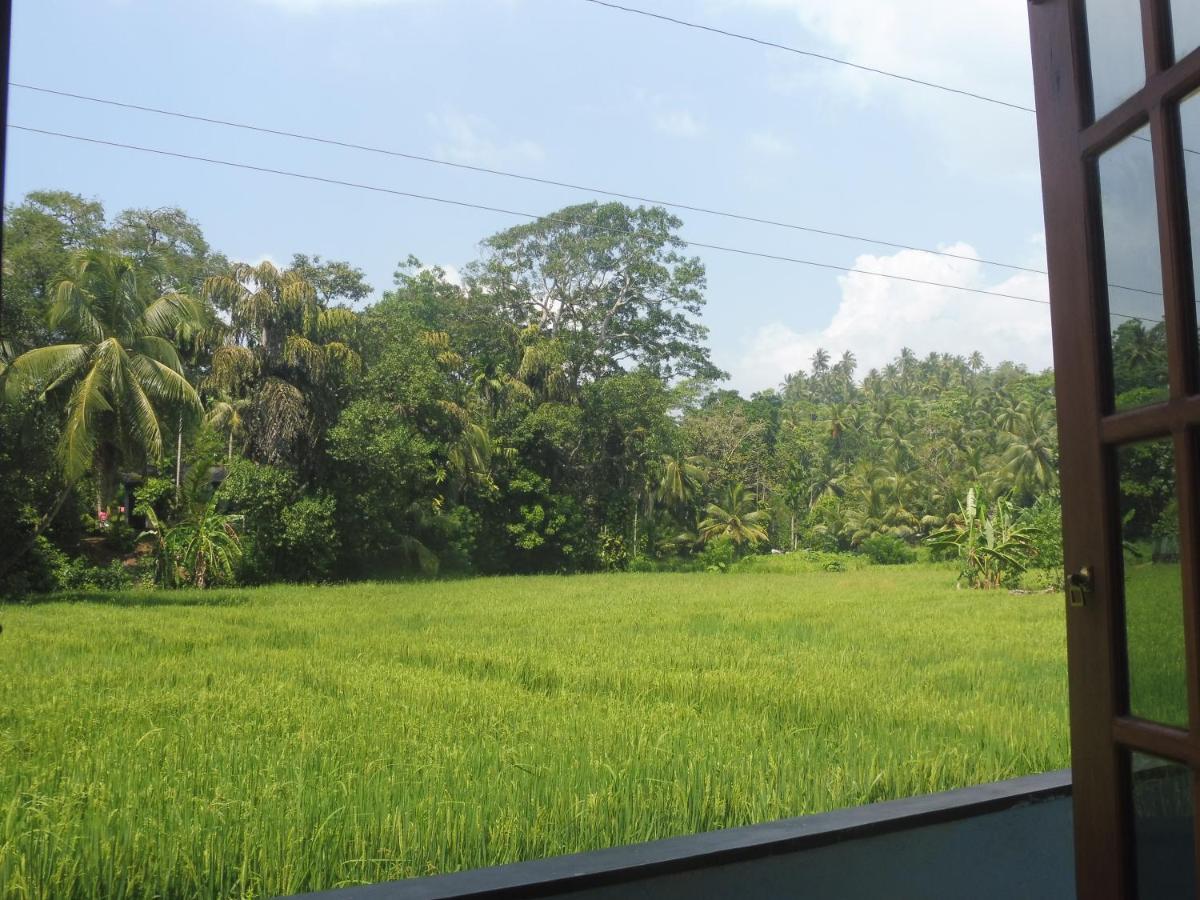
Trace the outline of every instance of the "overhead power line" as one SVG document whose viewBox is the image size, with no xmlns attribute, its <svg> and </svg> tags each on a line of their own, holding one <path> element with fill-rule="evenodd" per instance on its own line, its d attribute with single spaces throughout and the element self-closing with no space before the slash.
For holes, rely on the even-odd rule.
<svg viewBox="0 0 1200 900">
<path fill-rule="evenodd" d="M 831 56 L 728 30 L 605 0 L 582 0 L 585 2 L 630 14 L 746 42 L 855 69 L 877 75 L 1027 113 L 1036 114 L 1035 108 L 939 83 L 913 77 Z M 1200 150 L 1183 147 L 1185 154 L 1200 156 Z M 1152 142 L 1150 138 L 1134 133 L 1133 138 L 1148 143 Z M 1003 266 L 1008 264 L 994 263 Z"/>
<path fill-rule="evenodd" d="M 497 213 L 534 220 L 546 220 L 574 226 L 591 227 L 602 231 L 613 232 L 617 230 L 601 225 L 549 215 L 542 215 L 488 205 L 310 174 L 113 141 L 9 123 L 8 127 L 21 131 L 111 147 L 148 153 L 233 168 L 300 179 L 461 207 Z M 898 280 L 1047 305 L 1049 301 L 1017 295 L 878 272 L 760 251 L 701 242 L 685 239 L 684 243 L 692 247 L 793 263 L 813 267 Z"/>
<path fill-rule="evenodd" d="M 9 86 L 39 93 L 237 129 L 426 163 L 532 183 L 562 188 L 741 221 L 932 255 L 1044 276 L 1048 275 L 1047 270 L 899 242 L 715 209 L 699 205 L 661 199 L 458 162 L 333 138 L 328 138 L 287 130 L 223 119 L 10 81 Z M 1161 297 L 1161 292 L 1115 284 L 1109 285 L 1126 291 Z"/>
<path fill-rule="evenodd" d="M 502 214 L 535 221 L 547 221 L 572 227 L 581 227 L 612 234 L 627 235 L 627 230 L 613 228 L 596 223 L 550 215 L 542 215 L 500 207 L 334 178 L 126 143 L 9 123 L 7 127 L 19 131 L 172 158 L 320 183 L 458 207 Z M 803 266 L 885 279 L 906 283 L 940 288 L 1046 306 L 1050 305 L 1049 300 L 991 290 L 869 270 L 744 248 L 734 247 L 680 238 L 681 243 L 688 247 L 795 264 Z M 1114 317 L 1157 324 L 1160 320 L 1114 313 Z"/>
<path fill-rule="evenodd" d="M 871 244 L 889 248 L 923 253 L 1045 276 L 1047 271 L 1042 269 L 877 238 L 712 208 L 696 204 L 661 199 L 454 161 L 349 141 L 150 106 L 10 81 L 9 86 L 39 93 L 154 114 L 370 153 L 539 184 L 692 212 L 745 222 Z"/>
<path fill-rule="evenodd" d="M 946 85 L 858 63 L 832 56 L 783 44 L 773 41 L 663 14 L 604 0 L 584 0 L 582 1 L 614 10 L 743 41 L 842 66 L 944 92 L 961 96 L 1028 113 L 1036 113 L 1035 108 Z"/>
</svg>

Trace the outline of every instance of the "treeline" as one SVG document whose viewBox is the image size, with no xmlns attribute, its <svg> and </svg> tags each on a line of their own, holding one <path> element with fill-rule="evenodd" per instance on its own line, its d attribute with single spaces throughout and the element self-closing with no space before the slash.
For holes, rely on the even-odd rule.
<svg viewBox="0 0 1200 900">
<path fill-rule="evenodd" d="M 850 351 L 835 361 L 823 350 L 779 388 L 744 397 L 726 389 L 706 347 L 704 266 L 684 253 L 678 220 L 663 210 L 588 203 L 490 237 L 459 284 L 409 258 L 380 297 L 351 263 L 297 254 L 288 265 L 233 263 L 209 247 L 199 226 L 180 209 L 128 210 L 109 221 L 99 203 L 66 193 L 43 192 L 5 210 L 0 487 L 3 591 L 10 595 L 83 583 L 121 583 L 136 568 L 163 583 L 302 581 L 438 572 L 524 573 L 699 565 L 767 549 L 862 550 L 893 556 L 954 521 L 971 487 L 1054 521 L 1057 461 L 1052 376 L 1005 363 L 990 368 L 978 354 L 917 357 L 907 349 L 883 369 L 860 373 Z M 1142 330 L 1129 341 L 1143 355 L 1121 369 L 1123 381 L 1152 381 L 1154 333 Z"/>
</svg>

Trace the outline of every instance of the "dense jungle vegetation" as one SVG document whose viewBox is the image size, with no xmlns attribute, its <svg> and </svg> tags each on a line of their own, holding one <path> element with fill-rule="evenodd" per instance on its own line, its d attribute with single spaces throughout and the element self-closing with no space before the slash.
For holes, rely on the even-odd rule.
<svg viewBox="0 0 1200 900">
<path fill-rule="evenodd" d="M 743 555 L 774 551 L 864 552 L 877 562 L 907 562 L 931 535 L 934 554 L 1012 556 L 1017 565 L 967 572 L 973 584 L 1008 582 L 1021 568 L 1059 569 L 1056 432 L 1052 373 L 986 361 L 968 345 L 920 358 L 906 348 L 884 368 L 861 372 L 851 347 L 836 356 L 822 349 L 777 387 L 744 397 L 726 388 L 706 346 L 704 266 L 683 252 L 679 220 L 661 209 L 585 203 L 489 237 L 459 283 L 409 257 L 398 266 L 393 286 L 378 294 L 351 262 L 297 253 L 286 266 L 231 261 L 208 245 L 200 226 L 181 209 L 125 210 L 111 219 L 95 200 L 48 190 L 5 210 L 1 364 L 0 445 L 0 596 L 151 580 L 162 585 L 318 581 L 440 573 L 541 573 L 663 568 L 724 569 Z M 1170 446 L 1147 445 L 1123 462 L 1129 541 L 1169 540 L 1173 526 Z M 1166 344 L 1161 330 L 1130 319 L 1114 332 L 1115 381 L 1131 397 L 1154 390 Z"/>
</svg>

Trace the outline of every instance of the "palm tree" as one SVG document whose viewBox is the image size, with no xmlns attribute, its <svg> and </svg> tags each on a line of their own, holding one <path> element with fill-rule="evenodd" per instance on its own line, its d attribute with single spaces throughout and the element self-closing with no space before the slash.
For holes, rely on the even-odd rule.
<svg viewBox="0 0 1200 900">
<path fill-rule="evenodd" d="M 769 514 L 764 510 L 757 509 L 753 498 L 740 483 L 729 487 L 719 503 L 709 503 L 706 508 L 706 518 L 699 523 L 699 536 L 706 542 L 721 538 L 728 538 L 739 550 L 745 546 L 753 546 L 766 541 L 768 537 L 765 525 L 769 522 Z"/>
<path fill-rule="evenodd" d="M 234 399 L 225 394 L 221 394 L 210 403 L 206 419 L 207 424 L 214 428 L 227 431 L 228 438 L 227 461 L 232 463 L 235 437 L 244 434 L 246 426 L 244 415 L 250 405 L 250 401 L 244 398 Z"/>
<path fill-rule="evenodd" d="M 162 521 L 151 504 L 142 504 L 137 511 L 145 516 L 150 527 L 141 537 L 150 540 L 154 551 L 156 584 L 171 588 L 182 582 L 203 589 L 214 583 L 233 580 L 236 565 L 242 556 L 243 548 L 237 529 L 242 520 L 242 516 L 223 513 L 220 509 L 218 493 L 212 490 L 209 481 L 210 463 L 204 459 L 190 469 L 184 485 L 180 502 L 181 512 L 179 521 L 171 527 Z"/>
<path fill-rule="evenodd" d="M 661 460 L 660 475 L 657 487 L 657 499 L 668 507 L 680 508 L 688 506 L 696 496 L 705 479 L 705 469 L 703 457 L 696 455 L 691 456 L 663 454 Z"/>
<path fill-rule="evenodd" d="M 1053 485 L 1057 476 L 1056 454 L 1052 415 L 1048 407 L 1043 405 L 1024 408 L 1009 432 L 1011 441 L 1004 455 L 1005 470 L 1018 490 L 1030 496 L 1034 496 Z"/>
<path fill-rule="evenodd" d="M 261 461 L 273 464 L 291 455 L 299 443 L 314 444 L 336 413 L 334 390 L 343 374 L 359 370 L 362 360 L 349 344 L 357 317 L 346 307 L 326 308 L 315 289 L 297 270 L 279 270 L 268 261 L 255 266 L 237 263 L 227 274 L 206 279 L 205 292 L 219 308 L 229 311 L 230 324 L 225 345 L 214 353 L 210 381 L 216 390 L 232 396 L 248 396 L 251 401 L 247 416 L 254 455 Z"/>
<path fill-rule="evenodd" d="M 822 348 L 818 348 L 811 359 L 812 367 L 812 372 L 814 376 L 821 376 L 828 372 L 831 358 L 829 352 Z"/>
<path fill-rule="evenodd" d="M 13 360 L 6 373 L 6 394 L 33 389 L 45 396 L 71 387 L 66 404 L 66 419 L 58 450 L 68 489 L 90 469 L 97 474 L 97 507 L 103 509 L 114 495 L 121 466 L 161 457 L 164 448 L 163 429 L 166 415 L 201 413 L 200 397 L 184 375 L 175 337 L 182 327 L 199 319 L 197 303 L 178 292 L 157 296 L 149 289 L 152 279 L 129 258 L 104 250 L 79 250 L 71 259 L 67 274 L 56 284 L 49 325 L 67 332 L 75 341 L 31 350 Z"/>
</svg>

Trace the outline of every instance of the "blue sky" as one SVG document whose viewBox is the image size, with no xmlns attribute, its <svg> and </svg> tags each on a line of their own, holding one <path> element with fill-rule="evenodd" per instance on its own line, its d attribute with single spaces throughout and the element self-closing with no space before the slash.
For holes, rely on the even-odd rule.
<svg viewBox="0 0 1200 900">
<path fill-rule="evenodd" d="M 15 0 L 12 80 L 319 135 L 1022 264 L 1045 267 L 1034 116 L 569 0 Z M 396 263 L 409 255 L 455 270 L 477 256 L 479 240 L 518 221 L 499 214 L 466 210 L 11 132 L 6 196 L 59 187 L 101 199 L 111 215 L 126 207 L 182 206 L 202 224 L 212 245 L 236 259 L 286 261 L 294 251 L 347 259 L 364 269 L 378 292 L 390 286 Z M 1010 358 L 1038 367 L 1050 364 L 1048 309 L 1041 306 L 700 250 L 709 272 L 707 323 L 715 358 L 744 392 L 771 386 L 806 363 L 815 346 L 854 351 L 863 365 L 878 365 L 902 347 Z M 632 0 L 629 4 L 1033 105 L 1024 4 L 1000 0 Z M 584 194 L 12 90 L 10 122 L 539 213 L 591 198 Z M 979 264 L 685 213 L 685 238 L 1044 298 L 1045 279 Z"/>
</svg>

